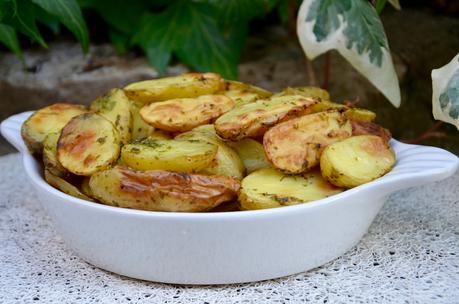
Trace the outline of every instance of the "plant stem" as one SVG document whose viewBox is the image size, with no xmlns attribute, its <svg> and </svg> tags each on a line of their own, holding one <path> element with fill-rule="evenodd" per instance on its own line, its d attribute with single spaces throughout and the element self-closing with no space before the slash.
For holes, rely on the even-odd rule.
<svg viewBox="0 0 459 304">
<path fill-rule="evenodd" d="M 313 65 L 311 61 L 305 56 L 305 60 L 307 72 L 308 79 L 309 81 L 309 85 L 313 86 L 317 86 L 317 80 L 315 70 Z"/>
<path fill-rule="evenodd" d="M 330 73 L 331 67 L 331 53 L 329 52 L 328 51 L 325 55 L 325 59 L 323 67 L 323 79 L 322 88 L 326 90 L 330 89 L 329 88 Z"/>
<path fill-rule="evenodd" d="M 443 122 L 441 121 L 437 121 L 434 125 L 422 133 L 417 137 L 416 138 L 404 141 L 405 143 L 414 144 L 419 143 L 425 140 L 426 139 L 433 137 L 441 137 L 445 135 L 443 133 L 435 132 L 437 129 L 443 125 Z"/>
</svg>

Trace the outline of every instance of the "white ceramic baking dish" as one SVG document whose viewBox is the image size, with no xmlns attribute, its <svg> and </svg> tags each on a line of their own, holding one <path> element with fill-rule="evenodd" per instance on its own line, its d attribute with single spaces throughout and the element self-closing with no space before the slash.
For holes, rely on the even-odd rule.
<svg viewBox="0 0 459 304">
<path fill-rule="evenodd" d="M 20 135 L 20 125 L 33 112 L 25 112 L 8 118 L 1 125 L 2 135 L 21 152 L 24 168 L 30 181 L 37 191 L 37 197 L 47 212 L 69 247 L 83 259 L 96 266 L 122 275 L 152 281 L 183 284 L 219 284 L 258 281 L 290 275 L 312 269 L 338 257 L 358 243 L 383 205 L 388 195 L 400 189 L 428 183 L 449 177 L 457 170 L 459 163 L 458 157 L 440 148 L 404 144 L 392 139 L 391 144 L 397 155 L 397 164 L 390 173 L 374 181 L 322 200 L 293 206 L 255 211 L 212 213 L 175 213 L 140 211 L 107 206 L 75 198 L 58 191 L 44 181 L 39 163 L 28 153 Z"/>
</svg>

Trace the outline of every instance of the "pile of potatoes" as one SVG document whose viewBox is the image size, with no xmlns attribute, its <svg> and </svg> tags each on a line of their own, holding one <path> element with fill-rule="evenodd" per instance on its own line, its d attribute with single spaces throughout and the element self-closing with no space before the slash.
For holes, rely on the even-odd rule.
<svg viewBox="0 0 459 304">
<path fill-rule="evenodd" d="M 270 208 L 314 201 L 371 181 L 390 171 L 395 162 L 395 156 L 388 142 L 391 136 L 388 131 L 373 122 L 376 116 L 372 111 L 332 102 L 327 91 L 314 87 L 287 88 L 278 94 L 244 83 L 225 80 L 213 73 L 190 73 L 178 76 L 133 83 L 122 89 L 114 89 L 93 101 L 89 108 L 81 105 L 57 103 L 36 111 L 22 126 L 22 136 L 31 152 L 42 158 L 44 166 L 44 177 L 49 184 L 72 196 L 109 205 L 143 210 L 189 212 L 248 210 Z"/>
</svg>

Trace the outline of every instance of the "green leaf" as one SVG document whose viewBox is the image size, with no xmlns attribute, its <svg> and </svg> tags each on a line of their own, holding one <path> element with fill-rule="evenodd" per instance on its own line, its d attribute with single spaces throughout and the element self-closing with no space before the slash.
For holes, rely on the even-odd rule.
<svg viewBox="0 0 459 304">
<path fill-rule="evenodd" d="M 114 46 L 118 54 L 125 54 L 127 51 L 129 44 L 129 37 L 121 33 L 114 30 L 110 30 L 109 35 L 110 40 Z"/>
<path fill-rule="evenodd" d="M 17 38 L 16 31 L 10 26 L 4 24 L 0 24 L 0 42 L 10 49 L 11 51 L 21 58 L 22 58 L 22 51 L 19 42 Z"/>
<path fill-rule="evenodd" d="M 12 10 L 12 14 L 8 23 L 21 32 L 25 35 L 29 37 L 33 40 L 39 43 L 42 47 L 47 48 L 47 46 L 42 37 L 36 25 L 35 18 L 34 9 L 34 5 L 30 1 L 24 0 L 11 0 Z"/>
<path fill-rule="evenodd" d="M 246 21 L 258 17 L 265 15 L 272 10 L 279 0 L 211 0 L 210 3 L 213 4 L 219 15 L 219 21 L 223 24 L 229 25 L 237 21 Z"/>
<path fill-rule="evenodd" d="M 380 14 L 383 10 L 387 2 L 387 0 L 377 0 L 375 6 L 375 8 L 379 15 Z"/>
<path fill-rule="evenodd" d="M 35 3 L 41 7 L 50 14 L 57 17 L 75 36 L 80 43 L 82 48 L 85 53 L 88 51 L 89 45 L 89 37 L 87 28 L 79 7 L 77 2 L 74 0 L 55 0 L 51 1 L 47 0 L 31 0 Z"/>
<path fill-rule="evenodd" d="M 56 35 L 59 33 L 60 27 L 59 19 L 55 16 L 51 15 L 38 6 L 35 6 L 35 12 L 36 20 L 41 23 L 47 27 Z"/>
<path fill-rule="evenodd" d="M 389 3 L 397 10 L 401 10 L 401 6 L 399 2 L 399 0 L 388 0 Z"/>
<path fill-rule="evenodd" d="M 312 60 L 317 56 L 334 48 L 344 57 L 397 107 L 400 105 L 400 90 L 383 26 L 375 9 L 368 0 L 304 0 L 298 15 L 297 30 L 301 45 L 307 56 Z"/>
<path fill-rule="evenodd" d="M 432 77 L 433 93 L 432 98 L 433 114 L 436 119 L 453 124 L 459 129 L 459 52 L 451 62 L 441 68 L 432 71 Z"/>
</svg>

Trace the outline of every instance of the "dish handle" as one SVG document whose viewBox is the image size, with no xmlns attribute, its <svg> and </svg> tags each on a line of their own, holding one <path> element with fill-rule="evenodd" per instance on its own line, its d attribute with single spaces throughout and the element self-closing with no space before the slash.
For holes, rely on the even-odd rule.
<svg viewBox="0 0 459 304">
<path fill-rule="evenodd" d="M 0 128 L 1 133 L 7 140 L 10 143 L 21 153 L 29 151 L 28 150 L 22 138 L 21 133 L 21 127 L 23 123 L 34 111 L 30 111 L 14 115 L 8 118 L 1 123 Z"/>
<path fill-rule="evenodd" d="M 397 156 L 397 162 L 392 171 L 376 181 L 380 185 L 381 191 L 389 194 L 395 191 L 415 186 L 419 186 L 448 178 L 456 172 L 459 166 L 459 158 L 455 155 L 445 150 L 439 148 L 428 146 L 405 144 L 391 139 L 391 144 Z"/>
</svg>

